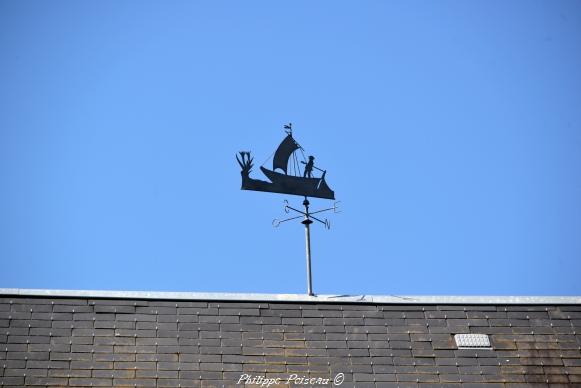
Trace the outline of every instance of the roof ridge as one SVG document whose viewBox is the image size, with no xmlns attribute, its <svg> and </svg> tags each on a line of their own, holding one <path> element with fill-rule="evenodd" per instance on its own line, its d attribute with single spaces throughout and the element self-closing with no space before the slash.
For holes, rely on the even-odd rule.
<svg viewBox="0 0 581 388">
<path fill-rule="evenodd" d="M 0 295 L 9 296 L 52 297 L 132 299 L 196 300 L 229 301 L 294 302 L 305 303 L 351 303 L 374 304 L 581 304 L 581 296 L 447 296 L 443 295 L 437 296 L 422 295 L 416 296 L 381 295 L 317 295 L 311 296 L 304 294 L 235 293 L 189 292 L 155 291 L 76 290 L 41 289 L 0 288 Z"/>
</svg>

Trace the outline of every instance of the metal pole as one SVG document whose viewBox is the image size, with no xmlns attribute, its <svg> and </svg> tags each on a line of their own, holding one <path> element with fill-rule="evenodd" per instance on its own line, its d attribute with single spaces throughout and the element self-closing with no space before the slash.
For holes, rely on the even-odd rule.
<svg viewBox="0 0 581 388">
<path fill-rule="evenodd" d="M 305 197 L 303 204 L 305 208 L 305 217 L 302 222 L 305 226 L 306 248 L 307 273 L 307 290 L 309 296 L 313 296 L 312 286 L 311 265 L 311 259 L 310 236 L 310 225 L 313 221 L 309 217 L 309 200 Z"/>
</svg>

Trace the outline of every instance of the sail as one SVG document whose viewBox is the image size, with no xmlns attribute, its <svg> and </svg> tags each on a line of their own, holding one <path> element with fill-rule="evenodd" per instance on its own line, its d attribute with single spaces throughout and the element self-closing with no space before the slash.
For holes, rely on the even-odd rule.
<svg viewBox="0 0 581 388">
<path fill-rule="evenodd" d="M 287 175 L 287 170 L 288 160 L 290 156 L 293 152 L 299 148 L 298 144 L 295 141 L 290 134 L 281 142 L 274 155 L 273 162 L 273 171 L 279 168 L 283 170 Z"/>
</svg>

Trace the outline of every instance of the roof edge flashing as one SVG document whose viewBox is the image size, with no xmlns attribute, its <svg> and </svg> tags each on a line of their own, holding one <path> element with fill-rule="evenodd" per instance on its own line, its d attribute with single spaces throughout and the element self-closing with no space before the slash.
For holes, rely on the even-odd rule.
<svg viewBox="0 0 581 388">
<path fill-rule="evenodd" d="M 0 288 L 0 296 L 67 298 L 118 299 L 192 300 L 215 301 L 268 302 L 331 303 L 389 304 L 470 304 L 474 305 L 495 304 L 519 305 L 524 304 L 550 304 L 554 305 L 573 304 L 581 304 L 581 296 L 406 296 L 388 295 L 384 296 L 378 295 L 317 295 L 311 296 L 304 294 L 273 294 L 251 293 L 214 293 L 192 292 L 160 292 L 136 291 L 77 290 L 23 289 L 17 288 Z"/>
</svg>

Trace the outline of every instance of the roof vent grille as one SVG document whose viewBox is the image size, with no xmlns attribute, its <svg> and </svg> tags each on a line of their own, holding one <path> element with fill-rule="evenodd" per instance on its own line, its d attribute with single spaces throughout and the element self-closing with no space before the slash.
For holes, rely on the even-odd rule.
<svg viewBox="0 0 581 388">
<path fill-rule="evenodd" d="M 474 349 L 491 348 L 490 339 L 489 341 L 488 335 L 484 334 L 457 334 L 454 336 L 456 344 L 459 348 L 470 349 Z"/>
</svg>

